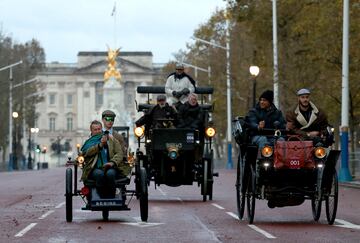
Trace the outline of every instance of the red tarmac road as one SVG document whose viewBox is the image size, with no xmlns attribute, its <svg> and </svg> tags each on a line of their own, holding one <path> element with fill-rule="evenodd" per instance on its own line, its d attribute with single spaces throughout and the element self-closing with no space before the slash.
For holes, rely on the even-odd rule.
<svg viewBox="0 0 360 243">
<path fill-rule="evenodd" d="M 4 173 L 0 173 L 0 242 L 262 242 L 266 241 L 281 242 L 360 242 L 360 189 L 340 187 L 337 220 L 333 226 L 328 225 L 323 211 L 319 222 L 313 222 L 310 203 L 306 201 L 302 206 L 269 209 L 264 201 L 257 200 L 254 225 L 249 226 L 246 219 L 239 221 L 236 215 L 235 178 L 235 170 L 220 170 L 220 177 L 215 179 L 213 201 L 203 202 L 198 185 L 190 186 L 183 186 L 174 188 L 163 186 L 155 190 L 153 184 L 149 187 L 149 218 L 147 223 L 141 223 L 138 201 L 134 198 L 130 205 L 132 211 L 124 211 L 110 212 L 110 218 L 109 222 L 103 222 L 101 212 L 92 212 L 79 210 L 84 205 L 80 197 L 74 197 L 74 217 L 72 223 L 67 223 L 65 219 L 64 191 L 65 185 L 65 168 L 46 170 Z M 133 185 L 129 185 L 129 189 L 133 189 Z"/>
</svg>

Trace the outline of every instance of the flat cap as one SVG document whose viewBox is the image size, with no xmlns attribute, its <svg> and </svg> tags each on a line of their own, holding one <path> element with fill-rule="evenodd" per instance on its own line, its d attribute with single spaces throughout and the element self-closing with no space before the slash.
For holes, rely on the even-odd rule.
<svg viewBox="0 0 360 243">
<path fill-rule="evenodd" d="M 104 112 L 103 110 L 102 117 L 116 117 L 115 113 L 113 111 L 109 110 L 105 110 Z"/>
<path fill-rule="evenodd" d="M 176 69 L 184 69 L 184 65 L 181 63 L 177 63 L 176 65 Z"/>
<path fill-rule="evenodd" d="M 309 95 L 311 93 L 308 89 L 304 88 L 303 88 L 299 90 L 298 89 L 297 94 L 298 96 L 305 95 Z"/>
<path fill-rule="evenodd" d="M 162 94 L 161 94 L 157 96 L 157 101 L 165 101 L 166 99 L 166 95 Z"/>
</svg>

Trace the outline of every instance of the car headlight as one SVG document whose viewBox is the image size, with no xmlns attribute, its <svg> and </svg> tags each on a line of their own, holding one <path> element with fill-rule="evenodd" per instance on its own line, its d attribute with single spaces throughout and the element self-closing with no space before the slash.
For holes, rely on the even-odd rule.
<svg viewBox="0 0 360 243">
<path fill-rule="evenodd" d="M 142 126 L 140 127 L 136 127 L 134 130 L 134 134 L 139 138 L 141 138 L 144 134 L 144 127 Z"/>
<path fill-rule="evenodd" d="M 263 147 L 261 151 L 262 155 L 262 156 L 267 157 L 268 157 L 272 156 L 273 152 L 273 148 L 267 145 L 264 147 Z"/>
<path fill-rule="evenodd" d="M 321 147 L 316 147 L 314 151 L 314 154 L 316 158 L 321 159 L 325 157 L 326 156 L 326 152 L 325 148 Z"/>
<path fill-rule="evenodd" d="M 207 127 L 205 131 L 205 132 L 207 136 L 207 137 L 211 138 L 215 136 L 216 132 L 215 128 L 211 127 Z"/>
<path fill-rule="evenodd" d="M 81 155 L 77 157 L 77 160 L 79 164 L 83 164 L 84 162 L 84 157 Z"/>
<path fill-rule="evenodd" d="M 169 149 L 168 147 L 168 154 L 169 158 L 173 159 L 174 161 L 178 156 L 178 149 L 174 147 L 170 147 Z"/>
</svg>

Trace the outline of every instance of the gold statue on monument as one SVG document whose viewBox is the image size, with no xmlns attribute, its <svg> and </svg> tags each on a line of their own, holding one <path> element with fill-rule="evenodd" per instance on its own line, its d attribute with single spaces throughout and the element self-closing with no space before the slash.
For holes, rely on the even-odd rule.
<svg viewBox="0 0 360 243">
<path fill-rule="evenodd" d="M 113 77 L 117 80 L 120 81 L 121 77 L 121 75 L 119 71 L 116 67 L 116 58 L 120 52 L 120 48 L 112 50 L 108 45 L 108 55 L 107 57 L 108 65 L 107 69 L 104 74 L 104 80 L 105 82 L 109 80 L 111 78 L 109 77 Z"/>
</svg>

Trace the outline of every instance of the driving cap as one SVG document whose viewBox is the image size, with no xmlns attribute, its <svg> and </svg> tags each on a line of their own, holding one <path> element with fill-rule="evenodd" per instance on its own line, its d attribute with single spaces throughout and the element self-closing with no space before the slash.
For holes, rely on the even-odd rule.
<svg viewBox="0 0 360 243">
<path fill-rule="evenodd" d="M 177 63 L 176 65 L 176 69 L 184 69 L 184 65 L 180 63 Z"/>
<path fill-rule="evenodd" d="M 105 117 L 116 117 L 115 113 L 113 111 L 109 110 L 105 110 L 106 111 L 103 111 L 102 115 L 103 119 Z"/>
<path fill-rule="evenodd" d="M 297 94 L 298 96 L 305 95 L 309 95 L 310 93 L 311 92 L 307 89 L 305 88 L 303 88 L 299 90 L 298 89 Z"/>
<path fill-rule="evenodd" d="M 157 96 L 157 101 L 165 101 L 166 100 L 166 96 L 163 94 L 161 94 Z"/>
</svg>

